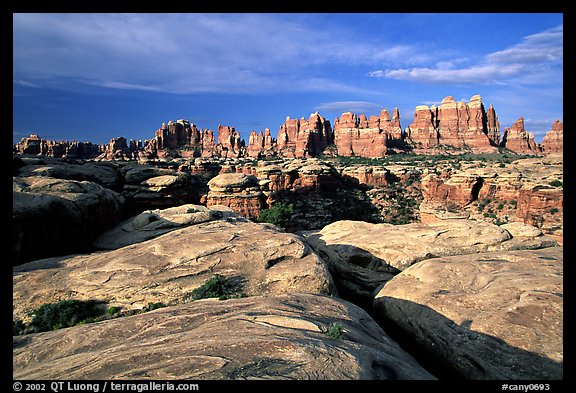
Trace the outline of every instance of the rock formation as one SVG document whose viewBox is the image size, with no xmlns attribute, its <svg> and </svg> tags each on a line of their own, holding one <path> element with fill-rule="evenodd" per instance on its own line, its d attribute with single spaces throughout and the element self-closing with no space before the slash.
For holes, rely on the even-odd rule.
<svg viewBox="0 0 576 393">
<path fill-rule="evenodd" d="M 208 182 L 209 191 L 207 197 L 207 206 L 226 206 L 241 215 L 253 219 L 257 219 L 261 210 L 266 206 L 265 201 L 265 197 L 260 188 L 258 179 L 252 175 L 247 175 L 240 173 L 223 173 L 215 177 Z"/>
<path fill-rule="evenodd" d="M 334 135 L 329 121 L 325 119 L 317 112 L 311 114 L 307 121 L 303 116 L 300 120 L 287 117 L 285 122 L 281 126 L 279 130 L 277 139 L 278 153 L 281 157 L 290 158 L 300 158 L 313 157 L 322 154 L 327 147 L 334 143 Z"/>
<path fill-rule="evenodd" d="M 458 377 L 465 379 L 537 380 L 563 379 L 563 250 L 560 246 L 538 250 L 499 252 L 488 252 L 462 256 L 454 256 L 428 259 L 412 266 L 396 276 L 379 291 L 374 301 L 376 318 L 382 322 L 394 324 L 419 350 L 431 359 L 430 363 L 449 371 L 451 378 Z"/>
<path fill-rule="evenodd" d="M 27 138 L 22 138 L 14 147 L 14 151 L 19 154 L 26 155 L 34 155 L 58 158 L 83 159 L 89 159 L 97 157 L 102 151 L 102 147 L 90 142 L 68 141 L 53 141 L 42 139 L 37 134 L 32 134 Z"/>
<path fill-rule="evenodd" d="M 560 120 L 556 120 L 553 124 L 551 130 L 547 132 L 543 139 L 542 144 L 542 150 L 544 154 L 553 154 L 558 153 L 563 154 L 563 124 Z"/>
<path fill-rule="evenodd" d="M 120 248 L 132 244 L 137 243 L 154 238 L 174 230 L 188 226 L 223 218 L 233 217 L 237 216 L 233 211 L 222 206 L 218 206 L 214 208 L 210 208 L 200 205 L 187 204 L 163 209 L 147 210 L 136 216 L 130 218 L 102 234 L 98 238 L 94 240 L 93 245 L 96 249 L 103 250 L 111 250 Z"/>
<path fill-rule="evenodd" d="M 275 141 L 268 128 L 261 132 L 251 131 L 247 145 L 234 127 L 219 125 L 216 132 L 208 129 L 198 129 L 196 125 L 184 119 L 163 123 L 151 139 L 145 142 L 114 138 L 106 145 L 99 146 L 86 142 L 62 142 L 46 141 L 33 134 L 14 145 L 13 152 L 20 154 L 84 159 L 98 157 L 107 160 L 137 160 L 206 157 L 238 158 L 243 157 L 260 158 L 264 157 L 301 158 L 336 155 L 375 158 L 395 153 L 414 152 L 418 154 L 459 153 L 463 152 L 484 153 L 496 152 L 499 146 L 506 147 L 512 151 L 523 154 L 539 154 L 542 148 L 535 143 L 533 135 L 525 131 L 522 118 L 505 132 L 500 142 L 500 124 L 492 103 L 486 111 L 480 95 L 473 95 L 468 103 L 456 102 L 452 96 L 445 97 L 439 106 L 416 106 L 413 122 L 403 131 L 401 127 L 399 111 L 395 108 L 392 115 L 384 108 L 378 116 L 357 115 L 347 111 L 335 119 L 333 129 L 329 121 L 316 112 L 308 118 L 295 119 L 287 118 L 280 128 Z M 560 152 L 562 144 L 562 123 L 558 121 L 553 126 L 550 135 L 546 140 L 549 152 Z"/>
<path fill-rule="evenodd" d="M 548 233 L 555 235 L 562 243 L 563 231 L 563 189 L 546 185 L 525 184 L 519 191 L 518 195 L 517 214 L 517 218 L 523 222 L 537 227 Z"/>
<path fill-rule="evenodd" d="M 522 116 L 509 128 L 505 128 L 501 144 L 501 146 L 519 154 L 541 154 L 541 149 L 539 145 L 534 142 L 534 134 L 525 130 L 523 117 Z"/>
<path fill-rule="evenodd" d="M 314 253 L 295 235 L 283 232 L 268 225 L 254 223 L 242 218 L 227 218 L 197 223 L 190 222 L 185 226 L 148 240 L 107 251 L 100 251 L 89 254 L 57 257 L 30 262 L 14 268 L 13 285 L 14 319 L 28 320 L 27 312 L 43 304 L 66 299 L 104 299 L 112 306 L 120 307 L 125 310 L 136 310 L 146 306 L 148 302 L 161 302 L 167 305 L 181 304 L 191 300 L 192 291 L 217 274 L 227 276 L 236 293 L 251 296 L 303 292 L 323 294 L 336 294 L 331 277 L 322 260 Z"/>
<path fill-rule="evenodd" d="M 271 136 L 270 129 L 266 128 L 263 134 L 261 130 L 258 134 L 253 130 L 249 137 L 249 141 L 248 145 L 246 149 L 246 154 L 250 157 L 254 158 L 269 157 L 275 156 L 276 154 L 275 147 L 276 149 L 276 140 Z"/>
<path fill-rule="evenodd" d="M 13 204 L 12 223 L 13 265 L 37 259 L 86 251 L 89 247 L 93 239 L 105 230 L 119 222 L 124 202 L 124 198 L 117 193 L 92 182 L 51 178 L 46 176 L 13 177 Z"/>
<path fill-rule="evenodd" d="M 403 134 L 400 124 L 398 108 L 395 108 L 392 119 L 386 109 L 382 110 L 379 117 L 375 116 L 371 116 L 368 120 L 364 114 L 358 116 L 350 112 L 343 113 L 340 118 L 336 118 L 334 122 L 334 141 L 338 155 L 345 156 L 374 157 L 382 157 L 386 155 L 390 147 L 403 147 Z"/>
<path fill-rule="evenodd" d="M 557 159 L 553 156 L 539 158 L 518 160 L 510 164 L 498 164 L 491 167 L 482 167 L 474 163 L 468 168 L 454 172 L 431 173 L 421 178 L 421 187 L 423 200 L 419 208 L 421 221 L 428 223 L 454 218 L 468 218 L 502 223 L 506 222 L 517 221 L 536 226 L 556 239 L 559 243 L 563 244 L 563 191 L 562 184 L 563 172 L 562 159 Z"/>
<path fill-rule="evenodd" d="M 128 145 L 126 138 L 121 137 L 110 139 L 109 143 L 104 146 L 104 152 L 96 158 L 102 160 L 125 160 L 138 159 L 138 153 L 143 149 L 143 145 L 141 141 L 130 140 Z"/>
<path fill-rule="evenodd" d="M 414 223 L 405 225 L 377 224 L 355 221 L 339 221 L 328 225 L 320 231 L 311 231 L 302 233 L 306 242 L 327 262 L 341 297 L 347 297 L 363 303 L 370 302 L 374 295 L 374 291 L 401 271 L 418 262 L 430 258 L 452 255 L 459 255 L 498 250 L 530 249 L 554 246 L 556 242 L 553 238 L 537 233 L 530 237 L 513 238 L 508 231 L 495 225 L 481 221 L 461 220 L 451 220 L 430 224 Z"/>
<path fill-rule="evenodd" d="M 192 203 L 199 204 L 201 195 L 203 179 L 199 176 L 193 175 L 189 173 L 167 168 L 160 168 L 150 165 L 130 164 L 122 167 L 120 171 L 123 181 L 123 185 L 121 193 L 126 199 L 126 214 L 133 215 L 149 209 L 160 209 L 185 204 Z"/>
<path fill-rule="evenodd" d="M 406 129 L 406 138 L 413 145 L 417 152 L 422 152 L 439 147 L 447 147 L 451 149 L 467 149 L 476 153 L 489 152 L 495 152 L 499 142 L 499 123 L 493 107 L 486 112 L 480 95 L 474 95 L 468 103 L 454 101 L 453 97 L 449 96 L 444 98 L 439 107 L 417 106 L 413 123 Z"/>
<path fill-rule="evenodd" d="M 290 293 L 276 296 L 258 296 L 220 301 L 216 299 L 198 300 L 187 304 L 165 308 L 130 317 L 119 318 L 30 336 L 14 338 L 13 375 L 14 379 L 57 380 L 66 375 L 66 379 L 111 380 L 248 380 L 290 379 L 295 380 L 426 380 L 435 379 L 383 331 L 365 311 L 350 303 L 336 298 L 312 294 Z M 325 333 L 333 323 L 338 323 L 344 331 L 341 338 L 331 338 Z"/>
<path fill-rule="evenodd" d="M 169 121 L 167 125 L 163 123 L 161 128 L 155 132 L 155 137 L 148 141 L 145 147 L 148 157 L 153 158 L 158 158 L 181 157 L 185 158 L 202 157 L 218 157 L 229 158 L 238 157 L 244 155 L 244 143 L 239 134 L 233 127 L 220 125 L 219 124 L 216 137 L 212 130 L 198 130 L 197 126 L 184 119 L 180 119 L 176 121 Z"/>
<path fill-rule="evenodd" d="M 416 150 L 428 149 L 437 147 L 439 143 L 439 137 L 437 125 L 437 116 L 438 112 L 436 106 L 429 107 L 425 105 L 420 105 L 415 107 L 414 121 L 406 128 L 406 139 Z"/>
</svg>

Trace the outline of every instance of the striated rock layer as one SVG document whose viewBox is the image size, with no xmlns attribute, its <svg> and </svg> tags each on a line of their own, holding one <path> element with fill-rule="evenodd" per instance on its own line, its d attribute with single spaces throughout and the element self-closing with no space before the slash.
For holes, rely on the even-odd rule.
<svg viewBox="0 0 576 393">
<path fill-rule="evenodd" d="M 386 284 L 379 292 L 374 301 L 376 319 L 394 324 L 418 349 L 432 358 L 431 362 L 464 379 L 489 379 L 522 380 L 563 379 L 563 250 L 560 246 L 540 250 L 526 251 L 491 252 L 429 259 L 409 267 Z"/>
<path fill-rule="evenodd" d="M 554 154 L 558 153 L 563 154 L 563 124 L 560 120 L 556 120 L 553 124 L 551 130 L 547 132 L 543 139 L 542 144 L 542 150 L 544 154 Z"/>
<path fill-rule="evenodd" d="M 322 154 L 329 145 L 333 144 L 334 136 L 330 122 L 323 117 L 318 112 L 312 113 L 307 121 L 303 116 L 300 120 L 287 117 L 285 122 L 281 125 L 277 139 L 278 152 L 281 157 L 290 158 L 302 158 L 313 157 Z"/>
<path fill-rule="evenodd" d="M 140 309 L 150 302 L 162 302 L 166 304 L 179 304 L 190 298 L 191 292 L 218 273 L 229 278 L 238 292 L 249 296 L 301 292 L 335 294 L 331 277 L 322 260 L 295 235 L 286 233 L 267 225 L 253 223 L 243 218 L 232 217 L 209 221 L 192 219 L 187 209 L 180 215 L 188 224 L 157 237 L 111 250 L 82 255 L 74 255 L 38 260 L 15 267 L 13 271 L 13 307 L 15 320 L 29 318 L 27 313 L 42 304 L 68 299 L 87 300 L 91 299 L 104 300 L 111 306 L 116 306 L 127 310 Z M 150 216 L 146 214 L 134 220 L 131 226 L 144 231 L 150 229 Z M 104 234 L 98 240 L 99 248 L 107 248 L 106 243 L 114 239 Z"/>
<path fill-rule="evenodd" d="M 438 148 L 465 149 L 477 153 L 496 152 L 499 141 L 499 130 L 500 126 L 492 104 L 487 112 L 484 107 L 481 96 L 475 94 L 468 103 L 454 101 L 453 97 L 449 96 L 443 99 L 439 107 L 417 106 L 413 122 L 406 130 L 406 138 L 414 148 L 416 152 L 425 152 L 430 149 L 434 151 Z"/>
<path fill-rule="evenodd" d="M 159 380 L 210 379 L 240 380 L 251 379 L 338 380 L 404 380 L 409 379 L 426 380 L 435 379 L 384 332 L 364 310 L 343 300 L 320 295 L 292 293 L 267 297 L 260 296 L 222 301 L 210 299 L 158 310 L 135 316 L 122 318 L 24 337 L 14 337 L 13 375 L 14 379 L 155 379 Z M 342 337 L 332 339 L 325 333 L 334 322 L 342 327 Z"/>
<path fill-rule="evenodd" d="M 523 154 L 537 154 L 541 153 L 541 149 L 539 145 L 534 142 L 534 134 L 525 130 L 523 117 L 520 117 L 511 127 L 505 129 L 502 141 L 501 146 L 506 148 L 516 153 Z"/>
<path fill-rule="evenodd" d="M 338 155 L 343 156 L 378 157 L 382 157 L 386 155 L 390 147 L 403 147 L 402 132 L 400 122 L 398 108 L 395 108 L 392 119 L 386 109 L 381 110 L 380 116 L 371 116 L 368 120 L 364 114 L 357 115 L 350 112 L 343 113 L 340 118 L 336 118 L 334 122 L 334 141 Z"/>
</svg>

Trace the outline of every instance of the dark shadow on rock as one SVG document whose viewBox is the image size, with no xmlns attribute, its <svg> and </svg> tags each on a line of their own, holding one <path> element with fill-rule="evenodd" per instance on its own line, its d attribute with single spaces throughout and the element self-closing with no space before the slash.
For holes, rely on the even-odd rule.
<svg viewBox="0 0 576 393">
<path fill-rule="evenodd" d="M 340 298 L 354 303 L 370 313 L 372 308 L 372 303 L 377 290 L 401 271 L 387 264 L 387 262 L 364 249 L 350 244 L 326 244 L 319 234 L 307 234 L 303 232 L 301 234 L 306 242 L 326 263 L 331 274 Z"/>
<path fill-rule="evenodd" d="M 358 188 L 350 189 L 341 188 L 330 191 L 311 191 L 304 194 L 301 189 L 299 192 L 286 191 L 278 192 L 275 196 L 276 201 L 293 205 L 293 214 L 285 228 L 287 232 L 294 232 L 302 230 L 320 229 L 331 223 L 342 220 L 351 220 L 364 221 L 374 223 L 380 222 L 380 212 L 378 208 L 372 204 L 362 189 Z"/>
<path fill-rule="evenodd" d="M 386 332 L 419 362 L 427 370 L 440 379 L 487 380 L 559 380 L 563 378 L 563 364 L 541 355 L 510 345 L 500 338 L 469 329 L 472 321 L 468 320 L 459 325 L 450 319 L 427 306 L 402 299 L 387 297 L 383 297 L 375 302 L 374 317 Z M 404 310 L 401 314 L 407 316 L 401 320 L 388 318 L 386 310 Z M 417 321 L 426 321 L 426 327 Z"/>
</svg>

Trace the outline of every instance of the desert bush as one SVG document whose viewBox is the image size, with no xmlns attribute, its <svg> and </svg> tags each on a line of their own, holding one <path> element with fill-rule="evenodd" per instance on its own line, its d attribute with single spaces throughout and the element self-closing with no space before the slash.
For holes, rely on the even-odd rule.
<svg viewBox="0 0 576 393">
<path fill-rule="evenodd" d="M 557 187 L 562 187 L 563 185 L 562 181 L 556 179 L 556 180 L 551 181 L 549 184 L 550 186 Z"/>
<path fill-rule="evenodd" d="M 268 223 L 282 227 L 285 227 L 289 221 L 294 211 L 292 204 L 276 203 L 269 208 L 261 210 L 257 222 L 263 222 Z"/>
<path fill-rule="evenodd" d="M 152 303 L 154 302 L 148 302 L 148 304 L 144 307 L 142 311 L 145 312 L 147 312 L 152 311 L 157 309 L 166 307 L 166 305 L 164 303 L 160 302 Z"/>
<path fill-rule="evenodd" d="M 101 302 L 91 300 L 87 301 L 75 300 L 64 300 L 56 303 L 45 304 L 30 312 L 32 320 L 26 328 L 27 332 L 38 332 L 49 331 L 73 326 L 84 323 L 93 322 L 96 318 L 100 317 L 106 312 L 101 306 Z"/>
<path fill-rule="evenodd" d="M 325 333 L 325 334 L 331 338 L 336 339 L 341 339 L 343 334 L 343 330 L 341 324 L 337 322 L 333 322 L 328 328 Z"/>
<path fill-rule="evenodd" d="M 230 282 L 228 278 L 219 274 L 217 274 L 211 278 L 199 287 L 192 291 L 191 299 L 196 300 L 210 298 L 217 298 L 221 300 L 225 300 L 234 297 L 239 297 L 235 292 L 234 287 Z"/>
</svg>

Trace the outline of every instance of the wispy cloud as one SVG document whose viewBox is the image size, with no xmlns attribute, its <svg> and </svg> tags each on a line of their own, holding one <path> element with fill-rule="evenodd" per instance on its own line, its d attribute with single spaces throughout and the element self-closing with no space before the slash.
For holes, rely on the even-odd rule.
<svg viewBox="0 0 576 393">
<path fill-rule="evenodd" d="M 308 23 L 303 15 L 288 18 L 273 14 L 66 14 L 14 14 L 14 80 L 21 80 L 39 86 L 60 87 L 64 84 L 76 83 L 113 89 L 183 93 L 209 92 L 228 93 L 260 93 L 272 91 L 354 91 L 359 89 L 352 83 L 335 80 L 322 68 L 327 67 L 380 63 L 384 60 L 392 61 L 404 58 L 410 54 L 411 47 L 404 45 L 391 45 L 384 43 L 364 42 L 353 34 L 346 34 L 337 26 L 326 26 L 320 29 Z"/>
<path fill-rule="evenodd" d="M 492 84 L 508 84 L 514 82 L 519 83 L 534 84 L 552 81 L 561 82 L 563 59 L 563 25 L 542 32 L 524 37 L 519 43 L 508 48 L 485 55 L 478 64 L 473 64 L 466 67 L 454 67 L 459 63 L 468 62 L 468 58 L 464 57 L 438 62 L 432 67 L 398 68 L 372 71 L 367 74 L 372 77 L 417 81 L 427 83 L 447 83 L 464 84 L 469 83 Z"/>
<path fill-rule="evenodd" d="M 372 102 L 360 101 L 336 101 L 334 102 L 330 102 L 322 103 L 315 107 L 316 110 L 321 111 L 340 113 L 348 112 L 352 112 L 358 114 L 367 114 L 381 111 L 383 109 L 381 105 L 377 103 Z"/>
</svg>

